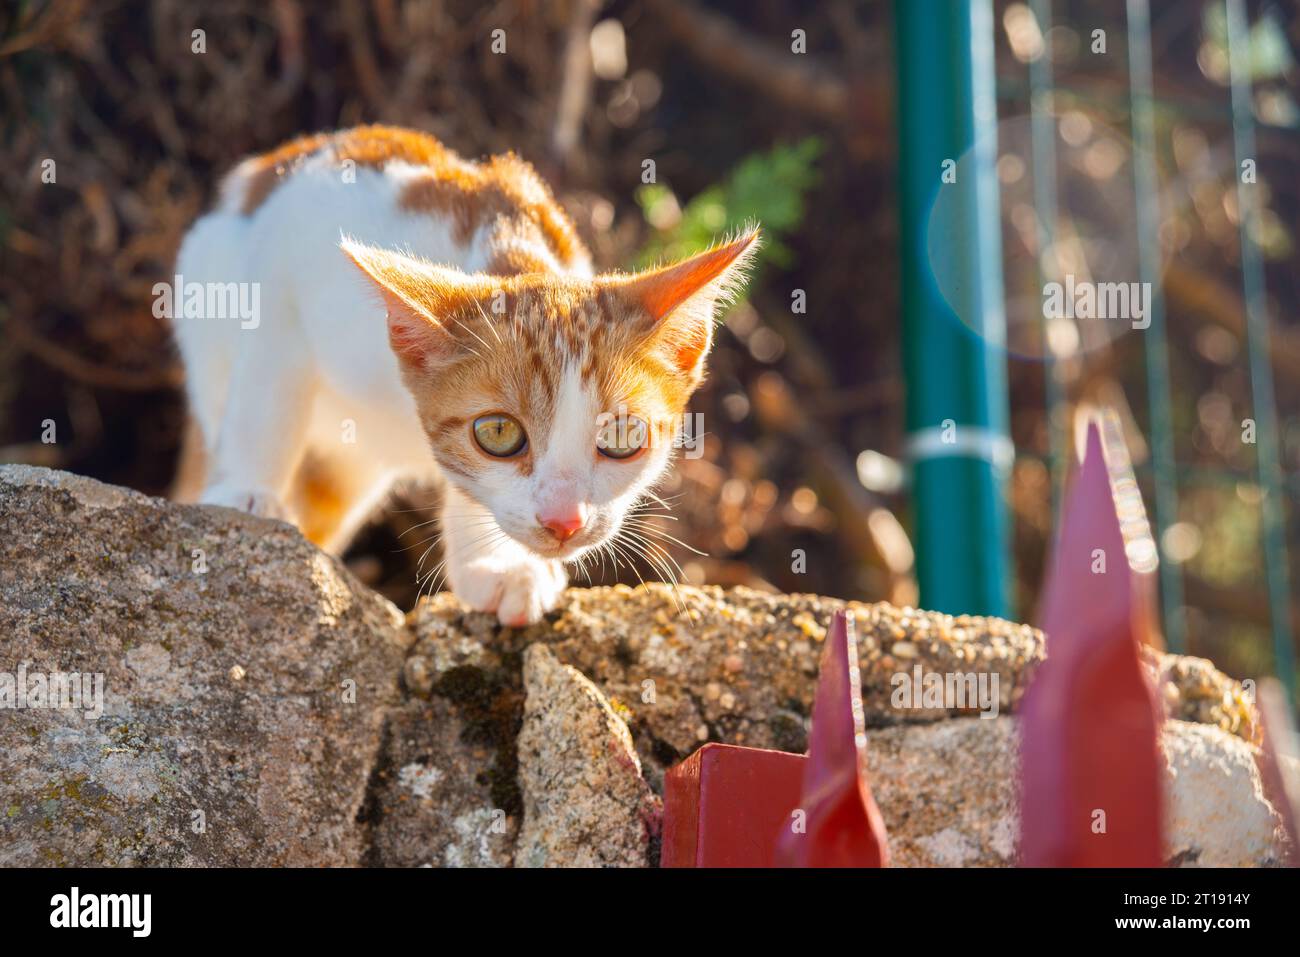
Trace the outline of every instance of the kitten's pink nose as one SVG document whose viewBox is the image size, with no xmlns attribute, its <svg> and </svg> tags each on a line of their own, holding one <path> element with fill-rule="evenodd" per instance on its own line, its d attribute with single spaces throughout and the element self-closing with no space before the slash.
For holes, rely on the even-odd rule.
<svg viewBox="0 0 1300 957">
<path fill-rule="evenodd" d="M 573 507 L 547 515 L 540 515 L 536 516 L 539 525 L 548 531 L 559 543 L 563 543 L 571 538 L 584 527 L 586 520 L 586 508 L 580 504 Z"/>
</svg>

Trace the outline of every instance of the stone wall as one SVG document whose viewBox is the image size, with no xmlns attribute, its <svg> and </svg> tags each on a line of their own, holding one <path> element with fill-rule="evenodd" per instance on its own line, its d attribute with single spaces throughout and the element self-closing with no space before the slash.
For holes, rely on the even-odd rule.
<svg viewBox="0 0 1300 957">
<path fill-rule="evenodd" d="M 177 505 L 64 473 L 23 466 L 0 466 L 0 672 L 79 672 L 104 674 L 104 713 L 94 720 L 67 708 L 0 709 L 0 864 L 489 866 L 652 865 L 657 861 L 663 772 L 706 740 L 803 751 L 824 627 L 835 609 L 849 608 L 859 629 L 873 783 L 898 865 L 1006 865 L 1015 862 L 1016 706 L 1044 648 L 1040 632 L 1002 620 L 946 616 L 810 596 L 659 586 L 571 589 L 559 609 L 536 627 L 508 630 L 441 593 L 406 617 L 286 525 L 223 509 Z M 1151 655 L 1167 710 L 1169 859 L 1182 865 L 1271 865 L 1283 856 L 1276 815 L 1264 797 L 1255 763 L 1257 731 L 1239 685 L 1199 659 Z M 928 671 L 980 671 L 999 676 L 998 715 L 892 708 L 890 676 L 918 665 Z"/>
</svg>

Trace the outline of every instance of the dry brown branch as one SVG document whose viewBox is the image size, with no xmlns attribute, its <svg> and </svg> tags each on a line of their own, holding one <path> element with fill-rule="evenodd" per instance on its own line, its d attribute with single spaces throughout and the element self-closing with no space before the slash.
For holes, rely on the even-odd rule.
<svg viewBox="0 0 1300 957">
<path fill-rule="evenodd" d="M 152 370 L 133 371 L 97 365 L 61 346 L 38 335 L 23 323 L 11 316 L 8 323 L 8 328 L 15 344 L 74 381 L 91 386 L 134 392 L 179 388 L 183 382 L 183 371 L 174 365 Z"/>
<path fill-rule="evenodd" d="M 553 159 L 562 168 L 567 167 L 573 149 L 578 142 L 583 121 L 588 111 L 593 80 L 589 41 L 595 18 L 603 4 L 603 0 L 575 0 L 565 40 L 562 78 L 550 147 Z"/>
<path fill-rule="evenodd" d="M 753 87 L 786 107 L 808 111 L 836 124 L 852 120 L 850 86 L 828 67 L 804 55 L 794 56 L 790 52 L 755 38 L 729 19 L 701 8 L 686 0 L 649 0 L 648 4 L 663 21 L 664 25 L 693 56 L 712 70 Z"/>
<path fill-rule="evenodd" d="M 378 114 L 382 112 L 384 101 L 384 85 L 371 48 L 371 42 L 364 9 L 359 0 L 345 0 L 343 7 L 350 55 L 360 87 L 370 108 Z"/>
<path fill-rule="evenodd" d="M 0 45 L 0 59 L 38 47 L 58 46 L 68 30 L 81 18 L 85 10 L 87 0 L 61 0 L 46 4 L 41 10 L 35 6 L 25 8 L 25 22 L 19 24 L 21 32 Z"/>
</svg>

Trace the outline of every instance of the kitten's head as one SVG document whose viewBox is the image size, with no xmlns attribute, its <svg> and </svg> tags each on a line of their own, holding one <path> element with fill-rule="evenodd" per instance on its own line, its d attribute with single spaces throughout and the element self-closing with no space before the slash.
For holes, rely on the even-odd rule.
<svg viewBox="0 0 1300 957">
<path fill-rule="evenodd" d="M 343 241 L 344 250 L 376 284 L 387 308 L 390 343 L 441 468 L 459 490 L 491 511 L 500 529 L 540 556 L 573 560 L 612 537 L 630 509 L 664 473 L 688 399 L 702 379 L 718 305 L 735 292 L 757 247 L 756 230 L 681 262 L 639 274 L 609 274 L 586 280 L 543 273 L 512 276 L 470 275 L 395 252 Z"/>
</svg>

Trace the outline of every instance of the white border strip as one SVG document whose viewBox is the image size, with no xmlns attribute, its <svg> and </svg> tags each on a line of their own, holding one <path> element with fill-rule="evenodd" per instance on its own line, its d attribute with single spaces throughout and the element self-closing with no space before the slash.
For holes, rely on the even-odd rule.
<svg viewBox="0 0 1300 957">
<path fill-rule="evenodd" d="M 933 458 L 954 457 L 978 458 L 989 462 L 996 468 L 1009 470 L 1015 462 L 1015 445 L 1008 436 L 980 426 L 958 424 L 949 429 L 941 427 L 930 427 L 911 433 L 906 441 L 906 449 L 909 460 L 915 462 Z"/>
</svg>

